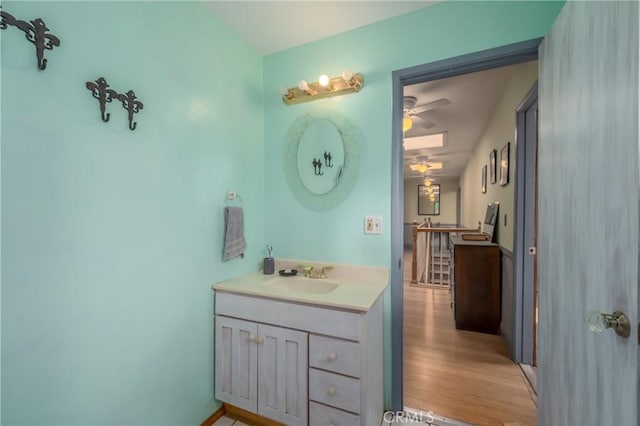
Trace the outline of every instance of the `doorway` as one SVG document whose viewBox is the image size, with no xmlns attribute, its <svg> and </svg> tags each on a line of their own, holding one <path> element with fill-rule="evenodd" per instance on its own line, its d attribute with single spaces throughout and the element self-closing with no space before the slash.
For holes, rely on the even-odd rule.
<svg viewBox="0 0 640 426">
<path fill-rule="evenodd" d="M 537 389 L 536 360 L 538 316 L 537 255 L 537 235 L 538 213 L 537 203 L 538 193 L 537 189 L 538 183 L 537 163 L 538 159 L 538 86 L 537 81 L 525 97 L 516 112 L 516 128 L 518 141 L 522 141 L 516 160 L 516 198 L 515 255 L 514 264 L 516 288 L 523 290 L 516 295 L 516 303 L 521 305 L 521 321 L 517 324 L 522 330 L 515 344 L 515 351 L 514 358 L 520 362 L 524 373 L 534 389 Z"/>
<path fill-rule="evenodd" d="M 392 402 L 394 411 L 404 409 L 403 392 L 404 388 L 403 377 L 404 342 L 403 331 L 404 327 L 403 250 L 402 236 L 404 219 L 402 215 L 404 177 L 402 164 L 404 156 L 403 150 L 401 117 L 402 117 L 404 87 L 413 84 L 430 80 L 436 80 L 529 61 L 537 59 L 537 47 L 540 40 L 529 41 L 460 57 L 394 72 L 393 76 L 394 94 L 394 113 L 393 126 L 394 132 L 393 161 L 392 232 L 392 257 L 397 264 L 392 270 L 391 304 L 392 308 Z M 464 216 L 464 206 L 460 215 Z"/>
</svg>

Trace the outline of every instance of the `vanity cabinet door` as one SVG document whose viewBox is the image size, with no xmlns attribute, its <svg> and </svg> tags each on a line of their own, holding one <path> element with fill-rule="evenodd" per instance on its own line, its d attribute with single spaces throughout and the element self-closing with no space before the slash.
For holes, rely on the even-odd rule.
<svg viewBox="0 0 640 426">
<path fill-rule="evenodd" d="M 256 343 L 258 332 L 258 327 L 257 323 L 219 316 L 215 316 L 216 327 L 215 348 L 215 395 L 217 399 L 228 403 L 237 407 L 256 412 L 258 399 L 257 390 L 257 355 L 258 349 Z"/>
<path fill-rule="evenodd" d="M 258 328 L 258 414 L 262 415 L 286 424 L 307 425 L 308 368 L 308 333 L 294 330 L 260 324 Z"/>
</svg>

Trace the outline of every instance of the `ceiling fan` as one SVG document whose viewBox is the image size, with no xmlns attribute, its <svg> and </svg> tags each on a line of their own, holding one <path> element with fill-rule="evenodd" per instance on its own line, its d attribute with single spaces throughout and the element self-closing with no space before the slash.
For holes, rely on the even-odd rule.
<svg viewBox="0 0 640 426">
<path fill-rule="evenodd" d="M 441 169 L 442 167 L 442 162 L 438 162 L 428 161 L 428 156 L 421 156 L 416 158 L 416 162 L 412 164 L 409 164 L 409 168 L 413 171 L 424 175 L 427 171 Z"/>
<path fill-rule="evenodd" d="M 418 116 L 420 114 L 451 104 L 450 100 L 446 98 L 441 98 L 434 101 L 419 105 L 416 105 L 417 101 L 417 98 L 412 96 L 405 96 L 403 99 L 403 132 L 405 132 L 412 128 L 414 124 L 426 129 L 428 129 L 436 126 L 436 123 Z"/>
</svg>

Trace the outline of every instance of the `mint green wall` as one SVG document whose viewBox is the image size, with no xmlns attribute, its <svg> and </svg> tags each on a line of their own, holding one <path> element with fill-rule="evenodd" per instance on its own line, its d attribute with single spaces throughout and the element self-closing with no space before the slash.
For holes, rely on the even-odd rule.
<svg viewBox="0 0 640 426">
<path fill-rule="evenodd" d="M 555 2 L 479 2 L 446 2 L 415 12 L 265 57 L 264 64 L 265 146 L 265 240 L 274 246 L 278 256 L 327 261 L 389 266 L 391 253 L 389 226 L 390 219 L 392 87 L 391 72 L 395 70 L 486 49 L 544 36 L 563 3 Z M 366 152 L 362 157 L 361 174 L 352 195 L 341 205 L 327 212 L 314 212 L 299 204 L 289 191 L 284 178 L 282 155 L 287 129 L 298 116 L 313 108 L 316 103 L 286 106 L 280 101 L 279 88 L 284 85 L 293 86 L 301 79 L 316 81 L 319 74 L 339 75 L 345 67 L 364 74 L 365 86 L 361 93 L 320 101 L 348 114 L 363 133 Z M 390 395 L 390 322 L 389 295 L 387 290 L 386 305 L 386 400 L 389 407 Z M 363 218 L 365 214 L 382 215 L 384 223 L 382 236 L 363 235 Z M 327 4 L 327 18 L 336 6 Z"/>
<path fill-rule="evenodd" d="M 213 397 L 213 282 L 258 269 L 264 245 L 262 58 L 214 18 L 201 2 L 3 2 L 4 10 L 21 19 L 42 17 L 62 45 L 46 54 L 50 64 L 44 73 L 35 69 L 35 49 L 17 29 L 2 30 L 2 424 L 117 425 L 198 425 L 219 406 Z M 237 190 L 243 197 L 246 217 L 247 257 L 222 264 L 223 204 L 226 189 Z M 85 82 L 104 75 L 115 90 L 133 89 L 145 106 L 137 116 L 138 130 L 128 131 L 125 110 L 115 102 L 107 106 L 112 115 L 109 123 L 100 122 L 98 104 L 85 87 Z"/>
</svg>

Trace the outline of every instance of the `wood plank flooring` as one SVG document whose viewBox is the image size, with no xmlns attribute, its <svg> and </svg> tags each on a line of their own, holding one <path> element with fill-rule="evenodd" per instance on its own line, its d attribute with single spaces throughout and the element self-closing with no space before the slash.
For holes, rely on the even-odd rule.
<svg viewBox="0 0 640 426">
<path fill-rule="evenodd" d="M 510 360 L 499 336 L 481 333 L 456 330 L 450 305 L 448 289 L 432 288 L 420 288 L 409 285 L 410 278 L 405 267 L 404 294 L 404 400 L 405 406 L 426 411 L 430 410 L 437 414 L 476 425 L 536 425 L 535 396 L 529 389 L 525 378 L 519 367 Z"/>
</svg>

